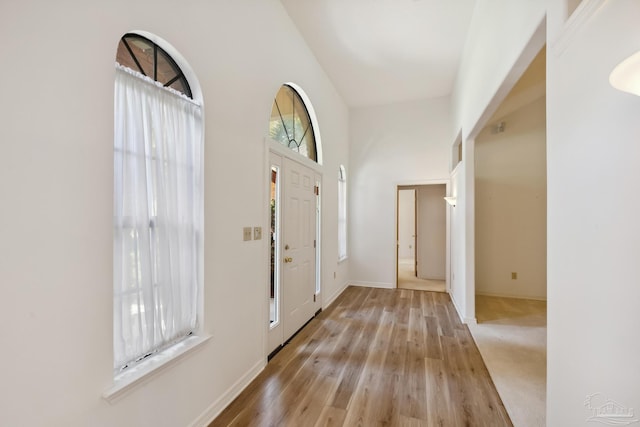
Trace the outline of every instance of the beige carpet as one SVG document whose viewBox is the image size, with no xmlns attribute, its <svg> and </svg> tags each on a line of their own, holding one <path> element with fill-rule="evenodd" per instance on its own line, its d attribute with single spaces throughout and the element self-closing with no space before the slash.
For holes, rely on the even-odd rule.
<svg viewBox="0 0 640 427">
<path fill-rule="evenodd" d="M 401 260 L 398 264 L 398 288 L 403 289 L 419 290 L 441 292 L 445 292 L 445 280 L 434 280 L 420 279 L 415 276 L 415 271 L 413 261 Z"/>
<path fill-rule="evenodd" d="M 530 300 L 481 296 L 479 294 L 476 298 L 476 309 L 477 325 L 468 325 L 498 391 L 515 427 L 544 427 L 546 416 L 546 302 Z"/>
</svg>

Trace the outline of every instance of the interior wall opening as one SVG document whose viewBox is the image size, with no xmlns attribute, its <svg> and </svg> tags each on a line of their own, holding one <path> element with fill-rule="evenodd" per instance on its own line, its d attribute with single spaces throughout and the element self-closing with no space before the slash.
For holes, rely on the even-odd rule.
<svg viewBox="0 0 640 427">
<path fill-rule="evenodd" d="M 396 282 L 398 288 L 442 292 L 446 291 L 446 204 L 444 198 L 446 194 L 446 184 L 430 184 L 411 186 L 399 186 L 397 192 L 397 273 Z"/>
<path fill-rule="evenodd" d="M 468 325 L 514 425 L 530 423 L 545 425 L 546 407 L 546 300 L 547 290 L 546 235 L 546 48 L 543 46 L 475 139 L 475 173 L 474 177 L 475 197 L 475 309 L 477 324 Z M 518 369 L 513 369 L 513 360 L 518 360 Z"/>
</svg>

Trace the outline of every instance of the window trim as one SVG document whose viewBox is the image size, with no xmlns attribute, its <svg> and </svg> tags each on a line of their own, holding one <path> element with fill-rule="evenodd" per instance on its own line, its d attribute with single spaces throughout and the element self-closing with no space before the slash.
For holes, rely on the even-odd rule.
<svg viewBox="0 0 640 427">
<path fill-rule="evenodd" d="M 103 392 L 102 397 L 110 403 L 117 401 L 118 399 L 132 389 L 143 383 L 147 380 L 156 376 L 168 368 L 174 365 L 184 358 L 202 347 L 211 339 L 211 335 L 192 335 L 186 339 L 174 344 L 174 345 L 156 353 L 151 357 L 123 371 L 114 377 L 113 384 Z"/>
</svg>

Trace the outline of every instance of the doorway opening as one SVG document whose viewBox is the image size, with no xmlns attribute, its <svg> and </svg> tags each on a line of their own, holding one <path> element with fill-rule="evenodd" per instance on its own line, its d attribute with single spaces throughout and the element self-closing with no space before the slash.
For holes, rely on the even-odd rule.
<svg viewBox="0 0 640 427">
<path fill-rule="evenodd" d="M 475 315 L 477 322 L 468 326 L 515 426 L 530 423 L 545 425 L 546 408 L 545 391 L 546 387 L 547 317 L 547 250 L 546 83 L 546 46 L 541 46 L 526 67 L 514 67 L 513 73 L 519 73 L 519 77 L 495 109 L 494 113 L 474 137 L 474 209 L 466 214 L 474 216 L 475 229 L 474 248 Z M 521 368 L 515 373 L 504 362 L 515 358 Z M 538 42 L 530 42 L 532 52 Z M 523 346 L 530 350 L 523 354 Z M 539 31 L 544 34 L 543 24 Z"/>
<path fill-rule="evenodd" d="M 446 205 L 444 199 L 446 195 L 446 183 L 409 186 L 398 186 L 397 191 L 397 287 L 403 289 L 409 289 L 442 292 L 446 292 L 447 230 Z"/>
<path fill-rule="evenodd" d="M 270 227 L 268 301 L 267 355 L 274 354 L 321 309 L 320 240 L 320 191 L 322 176 L 320 167 L 321 155 L 319 144 L 319 135 L 314 114 L 308 99 L 302 90 L 292 82 L 281 86 L 274 99 L 269 122 L 269 136 L 266 140 L 269 166 L 266 170 L 269 177 L 269 217 Z"/>
</svg>

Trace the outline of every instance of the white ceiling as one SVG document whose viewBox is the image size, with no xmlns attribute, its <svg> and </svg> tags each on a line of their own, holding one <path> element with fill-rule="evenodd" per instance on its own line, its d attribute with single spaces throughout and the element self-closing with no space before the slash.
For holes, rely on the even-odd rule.
<svg viewBox="0 0 640 427">
<path fill-rule="evenodd" d="M 451 91 L 476 0 L 280 0 L 295 24 L 347 104 L 352 107 L 377 105 L 449 95 Z"/>
</svg>

